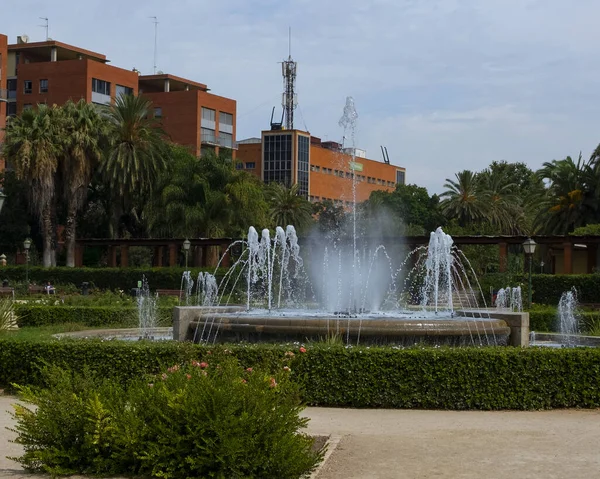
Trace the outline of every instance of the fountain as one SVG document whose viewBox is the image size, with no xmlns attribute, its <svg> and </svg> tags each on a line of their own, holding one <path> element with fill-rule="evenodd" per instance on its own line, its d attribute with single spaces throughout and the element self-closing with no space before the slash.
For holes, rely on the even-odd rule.
<svg viewBox="0 0 600 479">
<path fill-rule="evenodd" d="M 506 310 L 516 312 L 522 311 L 522 303 L 521 286 L 512 287 L 501 288 L 498 292 L 496 296 L 495 305 L 497 310 L 501 311 Z"/>
<path fill-rule="evenodd" d="M 156 296 L 151 293 L 146 277 L 143 275 L 142 282 L 142 286 L 138 289 L 137 296 L 139 335 L 140 339 L 153 339 L 153 334 L 157 326 Z"/>
</svg>

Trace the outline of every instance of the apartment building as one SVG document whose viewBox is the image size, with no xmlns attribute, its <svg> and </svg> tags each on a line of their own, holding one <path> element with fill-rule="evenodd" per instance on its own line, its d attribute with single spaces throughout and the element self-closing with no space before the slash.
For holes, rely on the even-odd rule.
<svg viewBox="0 0 600 479">
<path fill-rule="evenodd" d="M 230 150 L 235 158 L 235 149 L 236 101 L 231 99 L 209 93 L 209 89 L 206 85 L 167 74 L 139 76 L 139 92 L 152 101 L 154 109 L 154 117 L 160 119 L 166 132 L 170 135 L 172 141 L 178 144 L 189 146 L 198 157 L 203 150 L 214 149 L 217 153 L 223 148 Z"/>
<path fill-rule="evenodd" d="M 20 114 L 23 110 L 41 103 L 50 104 L 62 104 L 71 99 L 75 101 L 81 99 L 101 105 L 110 104 L 117 96 L 125 94 L 142 94 L 152 100 L 154 117 L 161 120 L 164 130 L 173 142 L 190 147 L 194 154 L 199 155 L 203 149 L 229 149 L 235 158 L 235 143 L 236 101 L 209 93 L 209 89 L 206 85 L 168 74 L 142 75 L 136 70 L 128 70 L 110 65 L 105 55 L 53 40 L 30 43 L 26 37 L 17 37 L 17 44 L 8 44 L 6 36 L 0 34 L 0 99 L 5 99 L 0 104 L 0 128 L 4 125 L 4 118 Z M 4 168 L 0 163 L 0 171 Z"/>
<path fill-rule="evenodd" d="M 250 138 L 238 142 L 238 167 L 256 175 L 267 183 L 275 181 L 290 185 L 299 184 L 299 194 L 313 202 L 319 202 L 329 200 L 340 206 L 350 206 L 354 201 L 361 202 L 368 199 L 373 190 L 393 191 L 398 183 L 404 184 L 406 172 L 405 168 L 366 158 L 366 151 L 356 148 L 344 148 L 338 142 L 324 142 L 306 132 L 298 130 L 271 130 L 263 131 L 260 138 Z"/>
</svg>

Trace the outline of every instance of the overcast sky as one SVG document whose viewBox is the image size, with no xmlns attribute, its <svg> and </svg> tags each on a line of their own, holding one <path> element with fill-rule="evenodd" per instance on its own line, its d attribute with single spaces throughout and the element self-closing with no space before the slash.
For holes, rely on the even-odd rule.
<svg viewBox="0 0 600 479">
<path fill-rule="evenodd" d="M 356 146 L 366 149 L 369 158 L 381 160 L 380 145 L 386 145 L 393 163 L 407 168 L 407 182 L 427 187 L 430 193 L 442 192 L 444 180 L 462 169 L 481 170 L 494 160 L 523 161 L 536 170 L 543 162 L 582 152 L 587 157 L 600 141 L 600 120 L 595 112 L 599 107 L 600 3 L 596 0 L 266 0 L 144 0 L 54 0 L 50 1 L 1 0 L 0 29 L 14 44 L 17 35 L 28 33 L 31 42 L 44 40 L 43 17 L 49 17 L 51 38 L 105 54 L 113 65 L 152 74 L 154 33 L 151 16 L 158 16 L 158 69 L 207 84 L 214 94 L 237 99 L 237 139 L 255 136 L 268 127 L 272 105 L 280 111 L 282 84 L 280 63 L 288 54 L 288 26 L 292 27 L 292 56 L 298 63 L 298 107 L 295 126 L 323 139 L 340 141 L 344 132 L 338 125 L 347 96 L 353 96 L 359 116 L 356 133 Z"/>
</svg>

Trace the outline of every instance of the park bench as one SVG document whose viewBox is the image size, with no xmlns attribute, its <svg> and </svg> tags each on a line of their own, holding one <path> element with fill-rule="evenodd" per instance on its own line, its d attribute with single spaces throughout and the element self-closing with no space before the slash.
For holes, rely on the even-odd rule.
<svg viewBox="0 0 600 479">
<path fill-rule="evenodd" d="M 49 292 L 47 291 L 45 286 L 37 285 L 29 285 L 28 288 L 28 293 L 31 294 L 55 294 L 55 289 L 53 289 Z"/>
<path fill-rule="evenodd" d="M 183 291 L 178 289 L 177 290 L 173 289 L 157 289 L 156 292 L 158 296 L 173 296 L 179 298 L 183 297 Z"/>
<path fill-rule="evenodd" d="M 14 292 L 14 288 L 10 287 L 0 287 L 0 296 L 10 296 L 13 300 L 15 295 Z"/>
</svg>

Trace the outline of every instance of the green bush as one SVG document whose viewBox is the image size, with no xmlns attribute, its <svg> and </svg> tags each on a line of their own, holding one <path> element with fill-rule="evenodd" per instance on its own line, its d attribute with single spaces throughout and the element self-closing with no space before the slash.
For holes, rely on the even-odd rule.
<svg viewBox="0 0 600 479">
<path fill-rule="evenodd" d="M 37 326 L 66 323 L 76 323 L 88 326 L 96 327 L 120 325 L 124 326 L 129 325 L 133 327 L 138 324 L 138 312 L 136 306 L 76 306 L 54 305 L 36 305 L 17 303 L 15 309 L 20 327 Z M 159 326 L 169 326 L 172 322 L 172 307 L 157 307 L 157 321 Z"/>
<path fill-rule="evenodd" d="M 308 352 L 290 355 L 291 346 L 259 345 L 241 345 L 201 346 L 188 343 L 97 341 L 82 340 L 34 341 L 0 339 L 0 386 L 15 383 L 39 385 L 43 382 L 37 367 L 42 360 L 80 372 L 86 364 L 102 377 L 113 377 L 124 384 L 146 373 L 158 373 L 161 365 L 187 362 L 194 359 L 201 361 L 227 349 L 245 366 L 260 367 L 269 371 L 279 370 L 284 363 L 292 369 L 291 378 L 298 383 L 303 401 L 311 405 L 339 407 L 425 408 L 448 409 L 533 409 L 575 407 L 600 407 L 600 350 L 588 348 L 559 349 L 531 348 L 430 348 L 400 349 L 377 347 L 359 347 L 347 348 L 333 344 L 316 344 L 308 348 Z"/>
<path fill-rule="evenodd" d="M 323 454 L 312 450 L 314 440 L 298 431 L 307 425 L 308 419 L 301 418 L 297 386 L 288 379 L 289 373 L 283 370 L 273 376 L 254 370 L 245 370 L 231 357 L 205 363 L 194 362 L 171 367 L 159 377 L 135 379 L 125 387 L 118 382 L 90 374 L 89 370 L 79 375 L 52 366 L 44 372 L 48 387 L 40 389 L 25 386 L 19 388 L 21 399 L 34 406 L 35 410 L 19 405 L 15 407 L 17 443 L 24 446 L 25 454 L 16 460 L 28 470 L 57 474 L 131 475 L 170 478 L 211 477 L 234 478 L 250 477 L 271 478 L 298 478 L 313 470 Z"/>
<path fill-rule="evenodd" d="M 95 268 L 70 268 L 66 267 L 46 268 L 29 266 L 29 280 L 38 284 L 45 284 L 49 281 L 55 285 L 74 285 L 78 287 L 84 282 L 88 282 L 92 286 L 102 289 L 128 291 L 137 286 L 138 281 L 145 275 L 152 290 L 159 289 L 179 289 L 184 268 Z M 6 266 L 0 270 L 0 280 L 6 279 L 10 282 L 25 282 L 26 272 L 25 266 Z M 214 274 L 214 269 L 191 268 L 192 276 L 195 279 L 200 271 L 208 271 Z M 216 271 L 217 281 L 226 273 L 227 269 L 220 269 Z"/>
<path fill-rule="evenodd" d="M 600 303 L 600 274 L 583 274 L 579 275 L 532 275 L 533 299 L 534 303 L 557 305 L 563 292 L 569 291 L 573 287 L 577 288 L 578 296 L 578 300 L 583 303 Z"/>
</svg>

